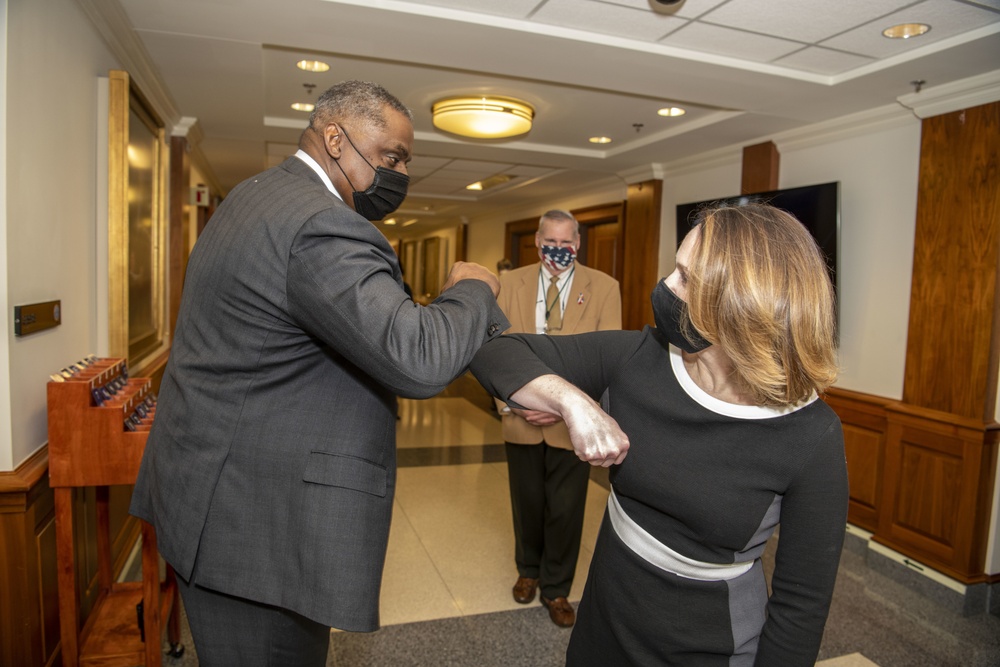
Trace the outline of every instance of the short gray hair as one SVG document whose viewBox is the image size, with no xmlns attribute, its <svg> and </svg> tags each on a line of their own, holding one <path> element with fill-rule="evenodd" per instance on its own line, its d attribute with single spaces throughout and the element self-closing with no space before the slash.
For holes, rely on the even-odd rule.
<svg viewBox="0 0 1000 667">
<path fill-rule="evenodd" d="M 358 120 L 371 126 L 383 128 L 387 125 L 383 112 L 386 107 L 396 110 L 412 121 L 412 112 L 395 97 L 377 83 L 362 81 L 345 81 L 334 85 L 321 94 L 309 119 L 310 126 L 321 131 L 323 126 L 331 122 Z"/>
<path fill-rule="evenodd" d="M 574 236 L 579 237 L 579 224 L 575 217 L 568 211 L 558 209 L 554 209 L 546 212 L 540 217 L 539 222 L 538 231 L 541 231 L 546 221 L 557 222 L 573 222 Z"/>
</svg>

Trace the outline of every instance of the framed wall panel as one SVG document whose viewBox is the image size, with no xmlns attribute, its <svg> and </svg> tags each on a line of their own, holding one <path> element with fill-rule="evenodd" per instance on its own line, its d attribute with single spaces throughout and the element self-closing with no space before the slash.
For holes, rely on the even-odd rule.
<svg viewBox="0 0 1000 667">
<path fill-rule="evenodd" d="M 124 71 L 111 71 L 109 75 L 108 162 L 108 225 L 109 355 L 128 358 L 131 367 L 162 352 L 167 342 L 165 217 L 167 158 L 164 124 Z"/>
</svg>

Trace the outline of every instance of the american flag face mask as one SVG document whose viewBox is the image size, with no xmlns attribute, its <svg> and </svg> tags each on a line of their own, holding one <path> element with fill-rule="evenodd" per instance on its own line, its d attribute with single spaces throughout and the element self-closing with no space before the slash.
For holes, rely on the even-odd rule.
<svg viewBox="0 0 1000 667">
<path fill-rule="evenodd" d="M 543 259 L 550 268 L 559 271 L 565 270 L 575 261 L 576 251 L 573 247 L 560 247 L 544 245 L 541 248 Z"/>
</svg>

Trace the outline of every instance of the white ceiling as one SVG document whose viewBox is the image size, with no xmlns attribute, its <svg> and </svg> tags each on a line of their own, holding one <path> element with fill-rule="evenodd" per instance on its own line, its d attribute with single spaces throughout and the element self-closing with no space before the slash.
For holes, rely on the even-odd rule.
<svg viewBox="0 0 1000 667">
<path fill-rule="evenodd" d="M 716 149 L 758 143 L 777 133 L 913 98 L 915 80 L 925 80 L 924 90 L 1000 69 L 1000 0 L 685 0 L 669 7 L 649 0 L 98 0 L 79 0 L 100 5 L 119 3 L 176 109 L 175 121 L 197 119 L 201 152 L 211 167 L 213 180 L 225 190 L 292 153 L 308 116 L 290 109 L 291 102 L 308 101 L 331 84 L 350 78 L 378 81 L 414 110 L 415 146 L 410 194 L 397 217 L 419 220 L 406 231 L 415 233 L 491 212 L 510 210 L 629 180 L 631 174 L 652 173 L 658 165 Z M 520 98 L 535 106 L 536 120 L 529 134 L 507 141 L 462 141 L 432 127 L 430 105 L 444 96 L 470 93 Z M 925 36 L 892 41 L 880 35 L 885 26 L 917 21 L 933 26 Z M 477 194 L 464 189 L 467 184 L 499 173 L 516 177 L 506 184 Z M 295 68 L 295 62 L 306 57 L 324 60 L 333 66 L 326 74 L 309 74 Z M 683 105 L 688 114 L 675 118 L 656 116 L 658 107 Z M 614 139 L 602 147 L 587 141 L 597 134 Z"/>
</svg>

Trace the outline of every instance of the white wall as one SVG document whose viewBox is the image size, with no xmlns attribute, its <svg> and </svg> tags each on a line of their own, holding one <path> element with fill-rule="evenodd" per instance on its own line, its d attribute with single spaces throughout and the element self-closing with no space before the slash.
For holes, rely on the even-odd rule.
<svg viewBox="0 0 1000 667">
<path fill-rule="evenodd" d="M 901 400 L 915 224 L 920 132 L 920 122 L 911 116 L 901 115 L 873 123 L 862 121 L 819 139 L 797 131 L 793 137 L 774 137 L 780 156 L 779 188 L 786 188 L 840 181 L 841 223 L 838 281 L 840 302 L 841 374 L 838 387 Z M 741 152 L 731 151 L 728 163 L 724 154 L 706 160 L 704 168 L 692 161 L 668 168 L 664 191 L 664 207 L 671 212 L 677 204 L 736 195 L 740 189 Z M 661 232 L 661 268 L 667 272 L 672 267 L 674 215 L 670 213 Z"/>
<path fill-rule="evenodd" d="M 920 121 L 911 117 L 900 126 L 799 150 L 781 150 L 781 188 L 838 180 L 841 184 L 841 210 L 840 263 L 838 275 L 841 333 L 840 350 L 841 376 L 837 386 L 896 399 L 902 399 L 903 379 L 914 244 L 920 144 Z"/>
<path fill-rule="evenodd" d="M 6 114 L 5 164 L 15 166 L 4 173 L 6 230 L 6 292 L 8 307 L 58 299 L 62 301 L 62 324 L 56 328 L 15 339 L 12 326 L 6 326 L 9 368 L 0 380 L 10 395 L 10 443 L 0 438 L 0 470 L 12 470 L 47 442 L 46 385 L 50 373 L 96 350 L 96 176 L 97 78 L 118 65 L 73 0 L 7 0 L 7 60 L 4 110 Z"/>
<path fill-rule="evenodd" d="M 10 341 L 0 347 L 0 471 L 13 470 L 10 388 L 10 372 L 9 363 Z M 9 23 L 7 17 L 7 0 L 0 0 L 0 61 L 0 202 L 6 202 L 6 155 L 7 143 L 6 139 L 7 61 L 7 35 Z M 12 324 L 7 316 L 12 310 L 8 296 L 7 263 L 7 218 L 5 206 L 0 206 L 0 325 L 3 332 L 12 332 Z M 13 334 L 8 333 L 8 338 Z"/>
</svg>

